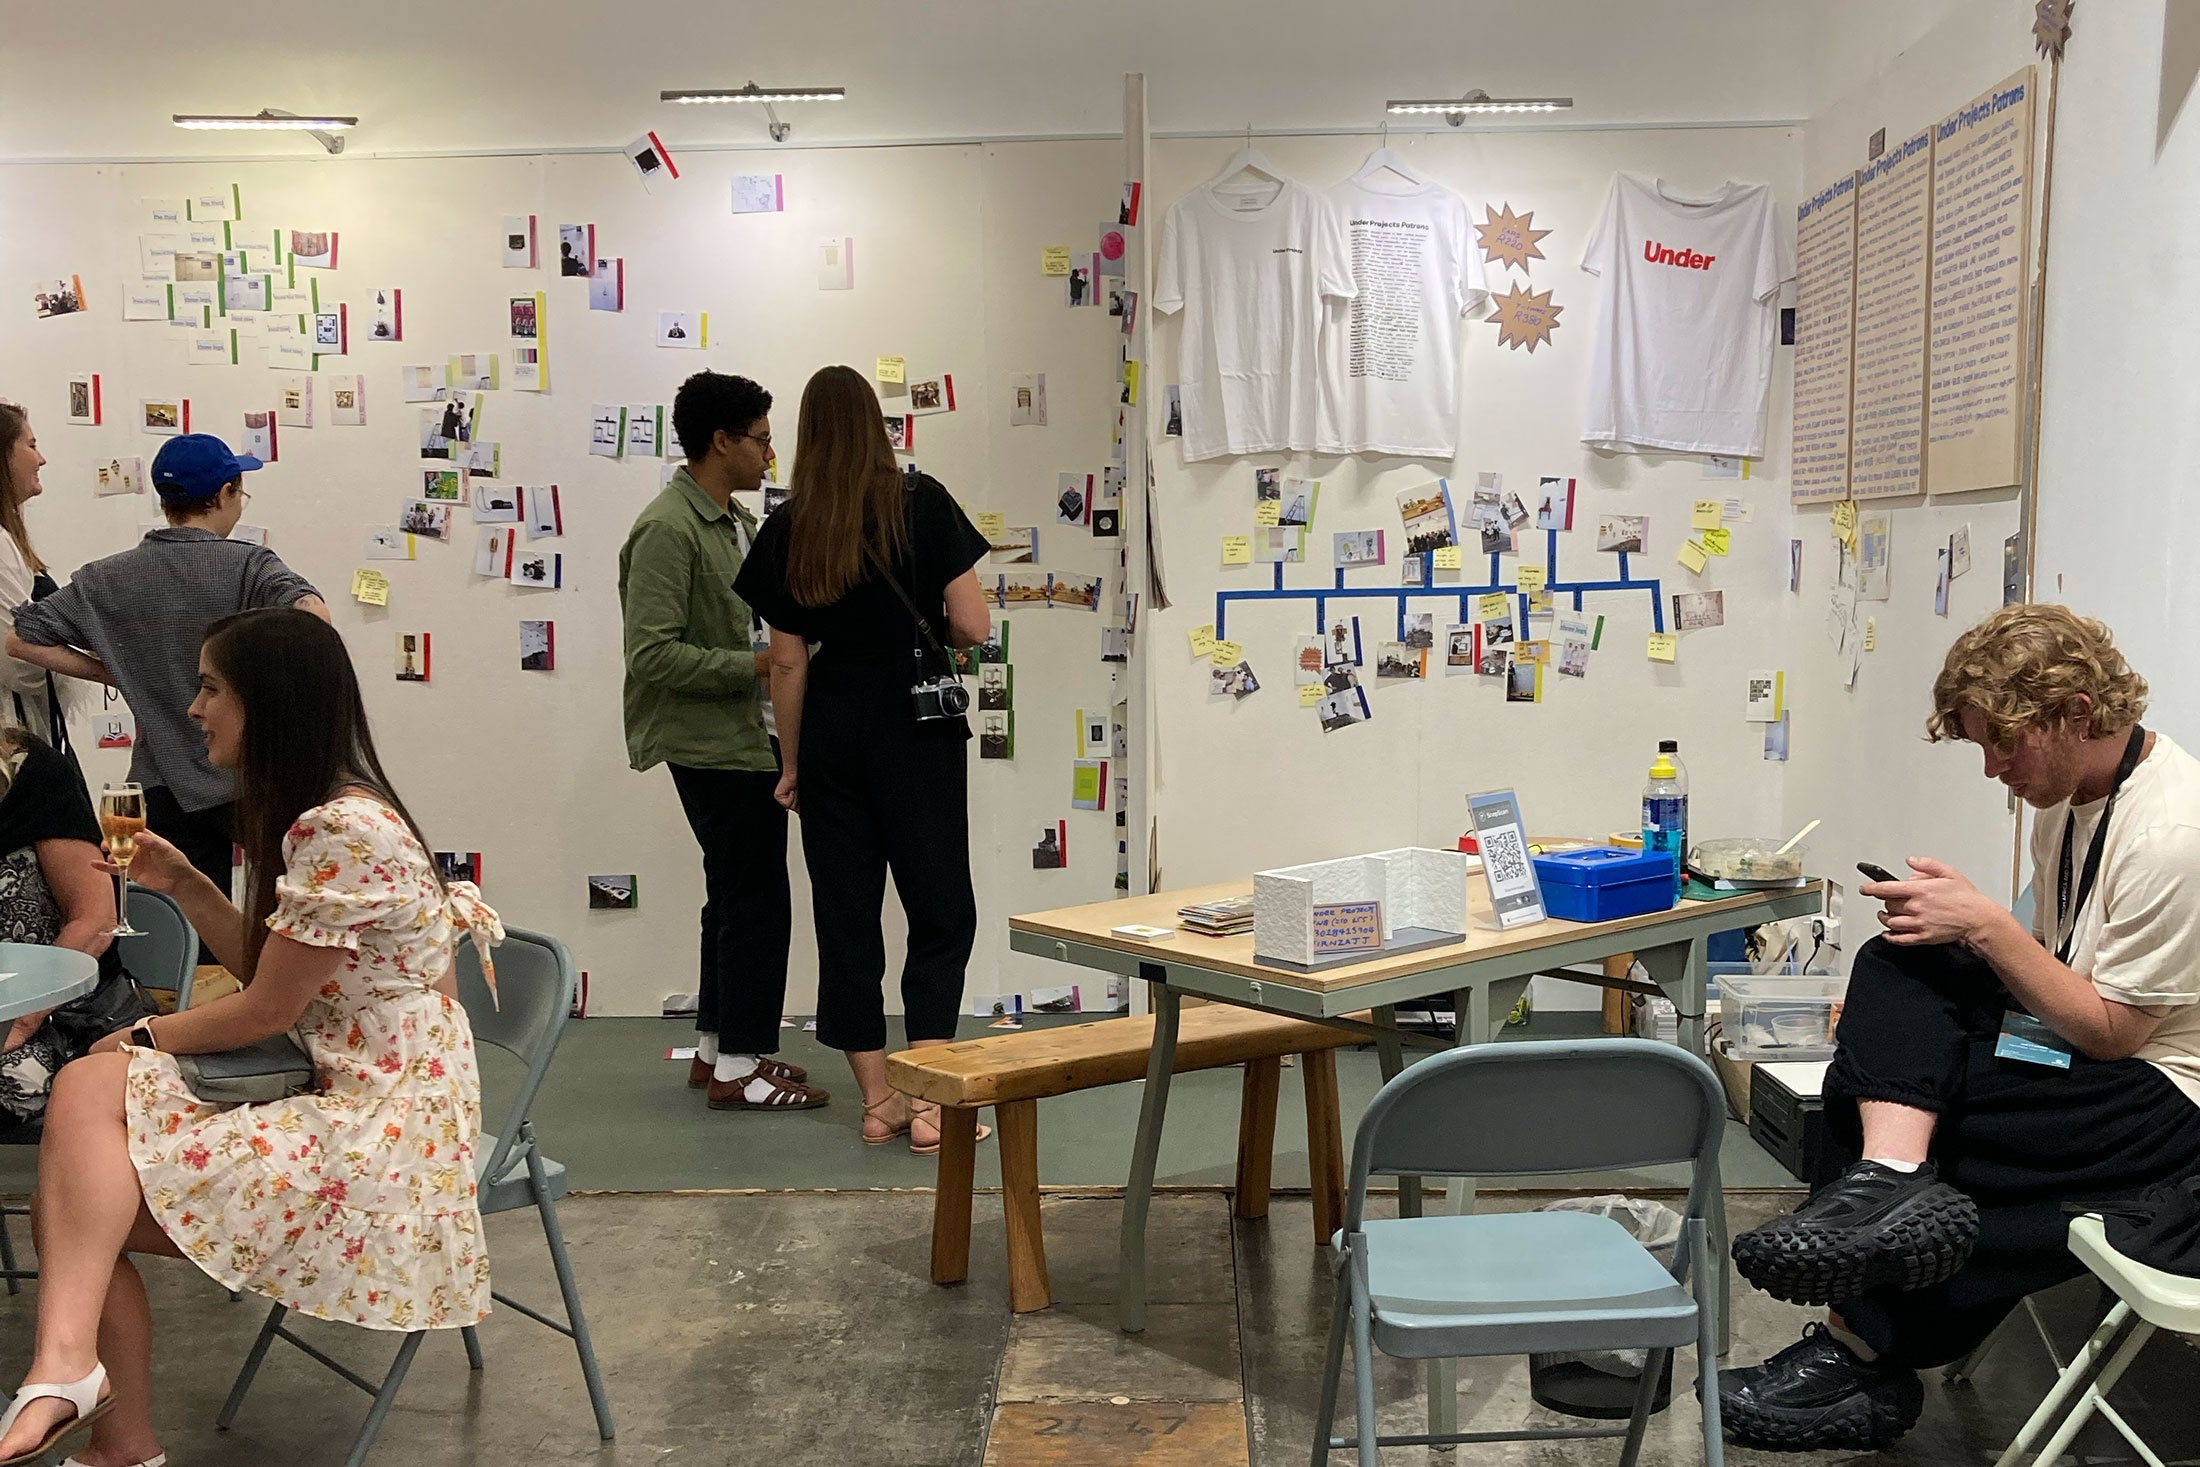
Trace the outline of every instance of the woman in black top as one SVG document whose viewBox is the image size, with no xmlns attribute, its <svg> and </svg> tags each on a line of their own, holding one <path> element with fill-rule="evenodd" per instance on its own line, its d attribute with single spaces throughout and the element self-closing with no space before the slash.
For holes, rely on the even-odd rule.
<svg viewBox="0 0 2200 1467">
<path fill-rule="evenodd" d="M 900 1095 L 886 1083 L 881 912 L 889 868 L 907 917 L 908 941 L 901 982 L 907 1040 L 917 1046 L 953 1041 L 977 922 L 968 848 L 966 718 L 921 717 L 913 686 L 954 675 L 938 646 L 970 647 L 987 637 L 991 620 L 972 568 L 990 548 L 946 490 L 926 476 L 904 483 L 870 382 L 849 366 L 821 369 L 805 387 L 788 502 L 765 522 L 733 588 L 772 628 L 770 660 L 783 763 L 777 798 L 801 817 L 819 953 L 819 1041 L 845 1052 L 864 1099 L 863 1139 L 882 1145 L 905 1133 L 919 1155 L 939 1147 L 938 1110 Z"/>
</svg>

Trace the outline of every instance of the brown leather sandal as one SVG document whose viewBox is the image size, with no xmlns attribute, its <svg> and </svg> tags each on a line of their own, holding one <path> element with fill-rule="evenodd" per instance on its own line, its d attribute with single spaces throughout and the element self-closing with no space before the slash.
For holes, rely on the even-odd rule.
<svg viewBox="0 0 2200 1467">
<path fill-rule="evenodd" d="M 942 1119 L 940 1107 L 935 1103 L 911 1100 L 911 1153 L 920 1156 L 933 1156 L 940 1151 L 942 1142 L 936 1140 L 929 1145 L 920 1145 L 914 1137 L 913 1124 L 922 1117 L 924 1111 L 930 1111 L 929 1123 L 937 1135 L 942 1134 Z M 990 1138 L 994 1128 L 980 1123 L 976 1128 L 975 1142 L 982 1142 Z"/>
<path fill-rule="evenodd" d="M 760 1068 L 742 1079 L 723 1083 L 714 1080 L 708 1085 L 707 1107 L 716 1110 L 805 1110 L 823 1107 L 829 1102 L 829 1091 L 791 1081 Z M 750 1086 L 759 1080 L 770 1088 L 761 1100 L 750 1100 L 747 1093 Z"/>
<path fill-rule="evenodd" d="M 807 1069 L 780 1060 L 772 1056 L 760 1056 L 758 1062 L 757 1071 L 800 1085 L 808 1080 Z M 698 1057 L 692 1058 L 687 1082 L 690 1088 L 707 1088 L 714 1080 L 714 1065 Z"/>
<path fill-rule="evenodd" d="M 902 1119 L 898 1126 L 893 1125 L 879 1114 L 880 1110 L 896 1100 L 906 1100 L 899 1092 L 890 1092 L 878 1102 L 864 1104 L 863 1119 L 867 1122 L 875 1120 L 880 1124 L 890 1128 L 883 1134 L 875 1137 L 866 1130 L 861 1134 L 864 1144 L 872 1146 L 888 1145 L 901 1136 L 910 1134 L 913 1112 Z"/>
</svg>

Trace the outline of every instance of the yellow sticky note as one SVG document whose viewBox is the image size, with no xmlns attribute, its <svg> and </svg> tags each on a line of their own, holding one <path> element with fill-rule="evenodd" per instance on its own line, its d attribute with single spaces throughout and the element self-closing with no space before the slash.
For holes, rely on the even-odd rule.
<svg viewBox="0 0 2200 1467">
<path fill-rule="evenodd" d="M 1041 249 L 1042 275 L 1053 277 L 1066 277 L 1071 273 L 1072 265 L 1071 248 L 1067 245 L 1046 245 Z"/>
<path fill-rule="evenodd" d="M 1326 687 L 1320 683 L 1298 685 L 1299 705 L 1303 708 L 1317 706 L 1325 695 Z"/>
<path fill-rule="evenodd" d="M 906 358 L 901 356 L 882 356 L 876 359 L 876 380 L 881 383 L 905 384 L 907 376 Z"/>
<path fill-rule="evenodd" d="M 1853 500 L 1844 500 L 1835 503 L 1832 510 L 1832 525 L 1837 537 L 1843 544 L 1853 546 L 1855 542 L 1857 519 L 1857 506 Z"/>
<path fill-rule="evenodd" d="M 361 603 L 379 606 L 388 606 L 390 583 L 386 575 L 378 571 L 362 568 L 355 571 L 352 583 L 352 596 Z"/>
<path fill-rule="evenodd" d="M 1198 658 L 1206 658 L 1213 653 L 1216 643 L 1214 634 L 1215 628 L 1211 623 L 1191 628 L 1188 633 L 1193 657 Z"/>
<path fill-rule="evenodd" d="M 1547 583 L 1547 568 L 1542 566 L 1520 565 L 1516 570 L 1517 587 L 1520 592 L 1532 595 L 1541 591 Z"/>
<path fill-rule="evenodd" d="M 1863 647 L 1865 651 L 1873 651 L 1876 647 L 1876 616 L 1866 618 L 1864 632 Z"/>
<path fill-rule="evenodd" d="M 1477 600 L 1477 620 L 1488 621 L 1504 618 L 1508 615 L 1510 598 L 1507 594 L 1501 592 L 1482 595 Z"/>
<path fill-rule="evenodd" d="M 1255 522 L 1256 526 L 1275 526 L 1280 525 L 1281 501 L 1264 499 L 1256 502 Z"/>
<path fill-rule="evenodd" d="M 1552 594 L 1547 590 L 1537 590 L 1529 595 L 1529 608 L 1531 615 L 1550 612 L 1555 608 Z"/>
<path fill-rule="evenodd" d="M 1724 557 L 1729 554 L 1731 546 L 1731 532 L 1723 527 L 1703 530 L 1700 537 L 1705 551 L 1708 555 Z"/>
<path fill-rule="evenodd" d="M 1224 535 L 1221 544 L 1223 565 L 1248 565 L 1252 563 L 1251 537 L 1243 535 Z"/>
<path fill-rule="evenodd" d="M 1436 547 L 1432 554 L 1432 568 L 1454 570 L 1462 569 L 1462 551 L 1458 545 Z"/>
<path fill-rule="evenodd" d="M 1213 665 L 1221 667 L 1235 666 L 1244 660 L 1242 645 L 1234 641 L 1217 640 L 1212 643 L 1211 657 Z"/>
<path fill-rule="evenodd" d="M 974 524 L 980 534 L 990 542 L 997 544 L 1006 536 L 1006 516 L 1004 512 L 992 511 L 980 511 L 973 516 Z"/>
<path fill-rule="evenodd" d="M 1723 517 L 1723 501 L 1716 499 L 1699 499 L 1693 501 L 1691 528 L 1697 530 L 1711 529 L 1720 525 Z"/>
<path fill-rule="evenodd" d="M 1666 663 L 1675 663 L 1677 659 L 1677 635 L 1668 633 L 1652 633 L 1648 639 L 1648 656 L 1650 661 Z"/>
<path fill-rule="evenodd" d="M 1677 561 L 1693 574 L 1700 575 L 1707 566 L 1707 554 L 1705 546 L 1692 539 L 1682 544 L 1677 554 Z"/>
<path fill-rule="evenodd" d="M 1515 643 L 1514 659 L 1516 663 L 1529 664 L 1545 664 L 1549 662 L 1550 643 L 1546 640 L 1524 640 Z"/>
</svg>

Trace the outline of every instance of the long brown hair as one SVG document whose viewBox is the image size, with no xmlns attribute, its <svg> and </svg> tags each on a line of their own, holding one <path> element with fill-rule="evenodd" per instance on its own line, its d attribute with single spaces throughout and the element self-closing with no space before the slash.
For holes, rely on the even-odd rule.
<svg viewBox="0 0 2200 1467">
<path fill-rule="evenodd" d="M 266 920 L 276 907 L 276 878 L 284 869 L 282 841 L 300 815 L 354 785 L 369 790 L 404 821 L 427 854 L 427 838 L 395 793 L 377 755 L 353 666 L 340 635 L 313 614 L 291 608 L 252 610 L 223 617 L 210 627 L 202 650 L 242 704 L 245 721 L 238 765 L 236 832 L 245 854 L 248 892 L 244 936 L 248 972 L 255 967 L 268 935 Z"/>
<path fill-rule="evenodd" d="M 22 506 L 23 496 L 13 479 L 9 464 L 15 450 L 30 431 L 28 413 L 15 403 L 0 403 L 0 526 L 16 543 L 33 573 L 44 571 L 48 568 L 32 547 Z"/>
<path fill-rule="evenodd" d="M 793 515 L 787 542 L 786 585 L 797 604 L 814 607 L 829 605 L 864 578 L 867 568 L 866 545 L 880 563 L 892 565 L 906 546 L 902 478 L 876 395 L 868 380 L 850 366 L 821 368 L 808 382 L 801 402 L 796 451 L 785 512 Z"/>
</svg>

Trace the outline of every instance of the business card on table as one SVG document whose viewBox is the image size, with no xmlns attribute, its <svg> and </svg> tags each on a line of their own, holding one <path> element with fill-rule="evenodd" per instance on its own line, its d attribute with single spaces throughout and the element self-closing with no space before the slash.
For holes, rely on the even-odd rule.
<svg viewBox="0 0 2200 1467">
<path fill-rule="evenodd" d="M 1171 940 L 1177 935 L 1174 929 L 1133 923 L 1120 925 L 1111 928 L 1111 935 L 1135 941 L 1152 942 Z"/>
</svg>

